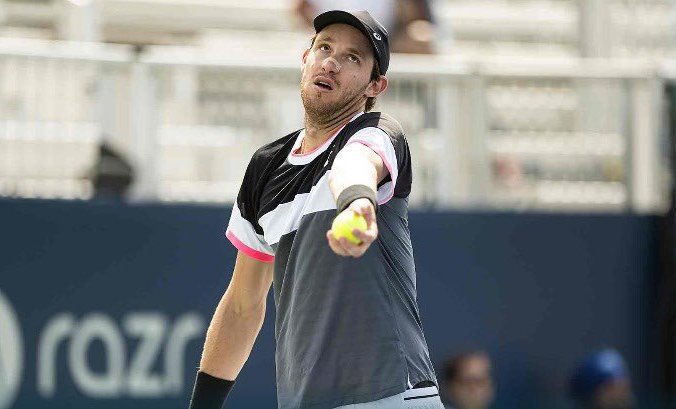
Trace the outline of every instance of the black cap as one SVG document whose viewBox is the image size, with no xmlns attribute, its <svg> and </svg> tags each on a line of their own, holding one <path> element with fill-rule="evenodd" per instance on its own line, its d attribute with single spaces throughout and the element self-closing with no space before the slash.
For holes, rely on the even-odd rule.
<svg viewBox="0 0 676 409">
<path fill-rule="evenodd" d="M 331 10 L 318 15 L 314 20 L 314 27 L 317 34 L 326 27 L 332 24 L 341 23 L 350 25 L 360 30 L 370 41 L 374 50 L 374 55 L 382 74 L 386 74 L 389 64 L 390 55 L 389 48 L 389 40 L 387 30 L 366 11 L 353 11 Z"/>
</svg>

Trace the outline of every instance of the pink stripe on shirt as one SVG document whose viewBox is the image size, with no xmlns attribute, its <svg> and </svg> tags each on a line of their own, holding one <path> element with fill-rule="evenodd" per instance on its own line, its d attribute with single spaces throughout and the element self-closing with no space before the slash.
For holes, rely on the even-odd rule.
<svg viewBox="0 0 676 409">
<path fill-rule="evenodd" d="M 274 262 L 274 256 L 269 254 L 258 251 L 248 246 L 236 237 L 236 235 L 230 230 L 226 230 L 226 236 L 236 248 L 252 258 L 263 262 L 270 263 Z"/>
</svg>

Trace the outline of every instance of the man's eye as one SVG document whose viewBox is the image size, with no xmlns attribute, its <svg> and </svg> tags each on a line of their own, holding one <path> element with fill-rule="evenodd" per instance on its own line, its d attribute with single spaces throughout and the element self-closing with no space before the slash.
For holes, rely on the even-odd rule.
<svg viewBox="0 0 676 409">
<path fill-rule="evenodd" d="M 357 63 L 359 62 L 359 58 L 357 56 L 353 55 L 349 55 L 348 58 L 348 60 L 352 62 Z"/>
<path fill-rule="evenodd" d="M 329 48 L 329 46 L 325 44 L 319 46 L 319 50 L 324 51 L 328 50 Z"/>
</svg>

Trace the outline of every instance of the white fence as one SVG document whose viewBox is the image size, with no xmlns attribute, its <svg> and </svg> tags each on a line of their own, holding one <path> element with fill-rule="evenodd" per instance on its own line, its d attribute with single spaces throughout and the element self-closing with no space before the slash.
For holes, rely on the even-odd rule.
<svg viewBox="0 0 676 409">
<path fill-rule="evenodd" d="M 93 191 L 85 175 L 95 160 L 96 146 L 103 137 L 131 159 L 139 173 L 132 197 L 138 200 L 222 203 L 233 201 L 251 153 L 259 146 L 303 126 L 298 88 L 300 61 L 291 50 L 292 58 L 264 58 L 238 53 L 204 54 L 192 49 L 152 48 L 138 57 L 129 48 L 98 45 L 0 41 L 0 195 L 18 197 L 89 198 Z M 397 117 L 406 129 L 414 160 L 414 187 L 411 204 L 421 207 L 491 207 L 524 209 L 601 210 L 656 212 L 666 207 L 667 183 L 661 108 L 662 80 L 655 66 L 624 60 L 506 60 L 460 61 L 442 57 L 394 57 L 391 66 L 391 86 L 377 107 Z"/>
</svg>

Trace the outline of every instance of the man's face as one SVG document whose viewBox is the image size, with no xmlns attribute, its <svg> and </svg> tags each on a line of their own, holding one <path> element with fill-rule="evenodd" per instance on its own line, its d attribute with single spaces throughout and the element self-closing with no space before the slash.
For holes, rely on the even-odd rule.
<svg viewBox="0 0 676 409">
<path fill-rule="evenodd" d="M 369 92 L 370 78 L 374 63 L 374 58 L 372 48 L 367 39 L 361 31 L 349 25 L 343 24 L 331 24 L 318 33 L 311 48 L 304 53 L 301 86 L 301 96 L 306 111 L 309 115 L 321 118 L 328 116 L 332 116 L 348 107 L 357 106 L 364 103 Z"/>
<path fill-rule="evenodd" d="M 447 393 L 452 400 L 457 409 L 484 409 L 490 406 L 493 400 L 494 394 L 494 388 L 491 373 L 491 364 L 489 358 L 484 355 L 475 355 L 466 359 L 461 366 L 460 372 L 455 380 L 447 385 Z"/>
</svg>

